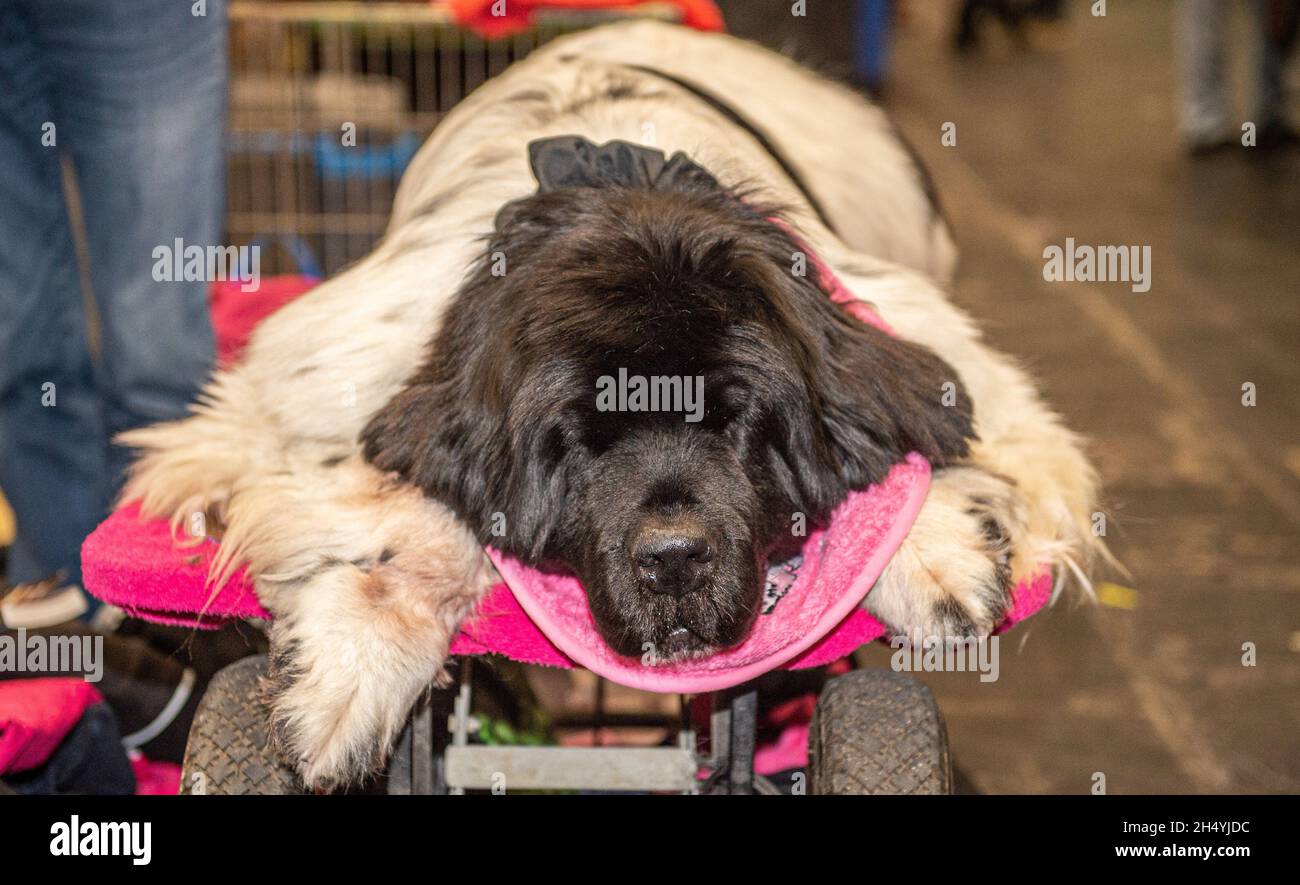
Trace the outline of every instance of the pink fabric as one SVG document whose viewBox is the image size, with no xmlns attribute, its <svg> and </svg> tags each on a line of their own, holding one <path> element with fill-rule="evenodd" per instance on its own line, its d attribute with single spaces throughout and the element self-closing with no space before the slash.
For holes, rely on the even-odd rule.
<svg viewBox="0 0 1300 885">
<path fill-rule="evenodd" d="M 0 681 L 0 774 L 24 771 L 39 767 L 47 760 L 80 719 L 88 707 L 103 700 L 99 692 L 81 678 L 49 677 Z"/>
<path fill-rule="evenodd" d="M 139 753 L 132 753 L 130 762 L 136 781 L 135 795 L 179 795 L 181 772 L 181 766 L 171 762 L 151 760 Z"/>
<path fill-rule="evenodd" d="M 209 588 L 204 586 L 208 567 L 217 545 L 209 539 L 194 547 L 175 547 L 166 521 L 141 519 L 134 503 L 114 513 L 89 536 L 82 549 L 85 588 L 100 599 L 118 605 L 136 617 L 167 624 L 214 628 L 235 619 L 271 617 L 257 601 L 251 582 L 240 569 L 209 602 Z M 506 584 L 494 586 L 462 628 L 451 648 L 453 654 L 474 655 L 498 652 L 521 662 L 568 668 L 575 665 L 529 617 Z M 792 670 L 825 665 L 886 634 L 885 627 L 860 608 L 854 608 L 840 623 L 785 664 Z M 1041 609 L 1051 594 L 1051 576 L 1043 574 L 1016 587 L 1013 607 L 1002 630 Z M 777 612 L 790 600 L 778 602 Z"/>
<path fill-rule="evenodd" d="M 857 609 L 909 529 L 926 496 L 930 472 L 928 463 L 915 453 L 892 469 L 884 481 L 868 490 L 851 493 L 832 516 L 829 527 L 811 532 L 802 549 L 802 561 L 793 577 L 778 565 L 769 572 L 768 586 L 783 585 L 784 593 L 766 614 L 760 614 L 751 633 L 742 644 L 705 658 L 656 665 L 651 654 L 645 658 L 624 658 L 608 647 L 595 627 L 582 586 L 575 577 L 539 572 L 493 550 L 488 551 L 501 575 L 533 622 L 573 661 L 614 682 L 645 690 L 670 693 L 697 693 L 740 685 L 803 654 Z"/>
<path fill-rule="evenodd" d="M 245 292 L 240 281 L 219 281 L 212 284 L 209 291 L 209 310 L 216 335 L 218 363 L 224 367 L 234 362 L 245 347 L 254 329 L 263 319 L 317 284 L 319 280 L 311 275 L 280 275 L 262 279 L 256 291 Z"/>
<path fill-rule="evenodd" d="M 138 505 L 133 503 L 114 513 L 87 538 L 82 547 L 83 581 L 87 590 L 104 601 L 122 607 L 128 614 L 158 623 L 215 628 L 233 619 L 270 617 L 257 601 L 251 584 L 242 569 L 220 588 L 218 596 L 207 606 L 209 592 L 205 584 L 208 568 L 218 546 L 214 540 L 206 538 L 192 548 L 174 545 L 170 528 L 165 520 L 141 520 Z"/>
<path fill-rule="evenodd" d="M 797 723 L 784 728 L 773 742 L 757 747 L 754 757 L 754 771 L 761 775 L 770 775 L 783 771 L 806 768 L 808 761 L 808 745 L 810 730 L 810 723 Z"/>
<path fill-rule="evenodd" d="M 759 723 L 759 733 L 778 729 L 774 738 L 757 746 L 754 759 L 754 769 L 757 774 L 768 775 L 787 770 L 806 768 L 808 761 L 808 736 L 818 697 L 815 692 L 808 692 L 776 706 L 762 714 Z M 839 675 L 850 670 L 845 661 L 839 666 L 827 667 L 827 676 Z"/>
</svg>

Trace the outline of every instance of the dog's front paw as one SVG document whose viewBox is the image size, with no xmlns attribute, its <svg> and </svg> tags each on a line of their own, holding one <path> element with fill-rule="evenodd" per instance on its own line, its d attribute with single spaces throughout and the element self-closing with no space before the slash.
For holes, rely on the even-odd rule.
<svg viewBox="0 0 1300 885">
<path fill-rule="evenodd" d="M 1008 481 L 973 467 L 946 469 L 935 474 L 927 499 L 908 535 L 864 602 L 866 609 L 892 629 L 909 637 L 986 637 L 1001 623 L 1010 606 L 1013 583 L 1012 562 L 1016 540 L 1023 531 L 1023 513 L 1014 488 Z"/>
<path fill-rule="evenodd" d="M 366 569 L 350 563 L 331 563 L 297 592 L 295 603 L 277 617 L 271 632 L 271 664 L 265 686 L 271 711 L 271 731 L 282 756 L 293 765 L 308 788 L 321 791 L 357 784 L 379 771 L 412 706 L 431 683 L 443 682 L 449 642 L 472 597 L 472 587 L 437 594 L 429 577 L 405 573 L 396 561 Z"/>
<path fill-rule="evenodd" d="M 327 791 L 361 782 L 381 769 L 395 727 L 400 727 L 402 714 L 376 701 L 377 686 L 365 686 L 365 676 L 342 661 L 306 666 L 301 643 L 282 632 L 273 631 L 270 668 L 262 687 L 271 711 L 271 733 L 278 752 L 297 772 L 308 790 Z"/>
</svg>

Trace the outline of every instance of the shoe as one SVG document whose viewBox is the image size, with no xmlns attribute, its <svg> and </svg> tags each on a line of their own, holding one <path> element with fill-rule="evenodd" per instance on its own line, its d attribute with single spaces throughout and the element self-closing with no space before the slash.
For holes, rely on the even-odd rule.
<svg viewBox="0 0 1300 885">
<path fill-rule="evenodd" d="M 78 619 L 90 609 L 81 587 L 63 583 L 63 574 L 59 573 L 41 581 L 13 586 L 0 599 L 0 624 L 11 629 L 23 628 L 39 629 Z"/>
</svg>

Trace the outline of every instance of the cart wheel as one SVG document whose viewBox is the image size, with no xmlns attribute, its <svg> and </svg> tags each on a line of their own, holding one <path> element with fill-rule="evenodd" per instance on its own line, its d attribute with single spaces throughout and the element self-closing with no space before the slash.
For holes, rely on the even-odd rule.
<svg viewBox="0 0 1300 885">
<path fill-rule="evenodd" d="M 237 795 L 269 795 L 302 794 L 304 790 L 292 769 L 283 762 L 269 745 L 268 734 L 269 711 L 261 699 L 258 681 L 266 672 L 267 656 L 259 655 L 242 659 L 223 668 L 211 681 L 197 709 L 184 754 L 180 793 L 185 794 Z"/>
<path fill-rule="evenodd" d="M 948 794 L 952 792 L 952 774 L 945 726 L 930 690 L 911 676 L 886 670 L 858 670 L 830 680 L 821 694 L 812 720 L 809 738 L 810 791 L 815 794 Z"/>
</svg>

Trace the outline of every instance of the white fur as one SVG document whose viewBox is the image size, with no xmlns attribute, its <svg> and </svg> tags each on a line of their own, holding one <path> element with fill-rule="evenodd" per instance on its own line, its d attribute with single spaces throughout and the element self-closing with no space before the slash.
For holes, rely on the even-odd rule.
<svg viewBox="0 0 1300 885">
<path fill-rule="evenodd" d="M 925 198 L 919 175 L 878 109 L 784 58 L 733 38 L 638 22 L 597 29 L 554 42 L 482 87 L 458 106 L 430 137 L 403 178 L 386 238 L 369 257 L 287 306 L 260 325 L 241 364 L 215 376 L 192 418 L 127 433 L 123 441 L 143 451 L 123 496 L 142 499 L 146 513 L 182 520 L 195 511 L 208 511 L 224 528 L 220 569 L 247 561 L 262 603 L 277 617 L 272 640 L 284 662 L 273 679 L 275 716 L 287 748 L 308 786 L 330 786 L 356 778 L 379 762 L 422 686 L 440 676 L 455 626 L 491 583 L 493 573 L 468 533 L 444 508 L 369 468 L 358 456 L 358 432 L 415 368 L 501 204 L 534 191 L 525 146 L 538 137 L 577 133 L 597 143 L 618 138 L 687 153 L 726 184 L 758 186 L 764 197 L 787 206 L 794 226 L 858 297 L 870 301 L 899 334 L 927 345 L 953 365 L 973 400 L 980 438 L 969 465 L 939 474 L 915 527 L 866 605 L 899 630 L 936 626 L 935 606 L 946 598 L 967 610 L 980 633 L 992 628 L 1001 612 L 980 608 L 978 587 L 987 583 L 1001 555 L 968 512 L 975 497 L 987 498 L 1009 538 L 1014 576 L 1085 559 L 1094 545 L 1087 530 L 1096 481 L 1075 436 L 1043 405 L 1024 373 L 982 344 L 972 322 L 946 300 L 939 286 L 950 277 L 955 253 L 948 232 Z M 761 128 L 808 182 L 845 240 L 827 231 L 776 162 L 749 134 L 674 83 L 627 68 L 628 63 L 648 65 L 705 87 Z M 638 97 L 614 101 L 606 95 L 612 82 L 630 83 Z"/>
</svg>

